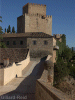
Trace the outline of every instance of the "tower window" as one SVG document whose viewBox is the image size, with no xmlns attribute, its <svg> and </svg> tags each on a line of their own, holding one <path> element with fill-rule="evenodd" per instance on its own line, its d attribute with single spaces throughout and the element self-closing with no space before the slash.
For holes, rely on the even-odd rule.
<svg viewBox="0 0 75 100">
<path fill-rule="evenodd" d="M 45 40 L 44 43 L 44 45 L 47 45 L 48 43 L 49 42 Z"/>
<path fill-rule="evenodd" d="M 20 41 L 20 45 L 23 45 L 23 41 Z"/>
<path fill-rule="evenodd" d="M 34 45 L 36 45 L 36 41 L 34 39 L 33 44 Z"/>
<path fill-rule="evenodd" d="M 16 41 L 13 41 L 13 45 L 16 45 Z"/>
<path fill-rule="evenodd" d="M 9 41 L 7 41 L 7 45 L 9 45 Z"/>
</svg>

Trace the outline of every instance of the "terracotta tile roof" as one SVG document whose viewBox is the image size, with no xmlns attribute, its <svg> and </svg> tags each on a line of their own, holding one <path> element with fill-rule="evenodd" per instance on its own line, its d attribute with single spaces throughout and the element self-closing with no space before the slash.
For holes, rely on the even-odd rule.
<svg viewBox="0 0 75 100">
<path fill-rule="evenodd" d="M 3 59 L 5 58 L 9 58 L 9 62 L 11 63 L 15 62 L 19 62 L 25 59 L 26 59 L 28 51 L 28 49 L 24 48 L 0 48 L 1 59 L 0 63 L 3 63 Z"/>
<path fill-rule="evenodd" d="M 27 32 L 25 33 L 16 33 L 10 34 L 12 33 L 2 34 L 3 37 L 22 37 L 35 38 L 50 38 L 54 36 L 52 36 L 42 32 Z"/>
</svg>

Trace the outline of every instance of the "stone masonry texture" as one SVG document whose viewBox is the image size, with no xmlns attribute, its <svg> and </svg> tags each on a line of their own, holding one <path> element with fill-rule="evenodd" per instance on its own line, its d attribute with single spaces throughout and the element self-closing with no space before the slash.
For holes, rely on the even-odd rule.
<svg viewBox="0 0 75 100">
<path fill-rule="evenodd" d="M 52 16 L 46 16 L 46 5 L 28 4 L 30 3 L 28 3 L 27 5 L 23 6 L 23 15 L 17 18 L 17 33 L 33 32 L 42 32 L 46 33 L 50 35 L 52 35 Z"/>
</svg>

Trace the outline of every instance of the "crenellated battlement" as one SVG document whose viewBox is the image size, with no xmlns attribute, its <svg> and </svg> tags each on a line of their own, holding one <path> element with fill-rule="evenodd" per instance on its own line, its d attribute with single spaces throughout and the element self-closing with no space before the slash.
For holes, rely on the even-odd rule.
<svg viewBox="0 0 75 100">
<path fill-rule="evenodd" d="M 54 34 L 52 35 L 56 38 L 61 38 L 62 34 Z"/>
<path fill-rule="evenodd" d="M 36 16 L 40 18 L 44 17 L 44 19 L 48 18 L 52 18 L 52 15 L 49 15 L 43 16 L 40 14 L 33 14 L 25 13 L 25 15 L 30 16 L 35 16 L 36 18 Z M 24 17 L 24 14 L 23 15 Z"/>
<path fill-rule="evenodd" d="M 27 4 L 23 6 L 23 14 L 26 13 L 34 14 L 32 13 L 36 14 L 37 14 L 37 13 L 42 15 L 46 15 L 46 5 L 40 4 L 31 3 L 27 3 Z"/>
<path fill-rule="evenodd" d="M 47 6 L 43 4 L 31 3 L 27 3 L 27 4 L 22 7 L 24 7 L 28 5 L 30 5 L 35 6 L 33 5 L 40 6 Z"/>
<path fill-rule="evenodd" d="M 22 17 L 18 18 L 18 26 L 17 24 L 18 29 L 18 33 L 21 33 L 24 32 L 22 33 L 27 32 L 42 32 L 46 33 L 50 35 L 52 35 L 52 15 L 46 15 L 46 5 L 42 4 L 31 3 L 27 3 L 27 4 L 23 6 L 23 13 Z"/>
<path fill-rule="evenodd" d="M 25 15 L 30 16 L 34 16 L 41 17 L 43 16 L 39 14 L 37 15 L 38 14 L 33 14 L 25 13 Z"/>
<path fill-rule="evenodd" d="M 46 18 L 52 18 L 52 15 L 46 15 Z"/>
</svg>

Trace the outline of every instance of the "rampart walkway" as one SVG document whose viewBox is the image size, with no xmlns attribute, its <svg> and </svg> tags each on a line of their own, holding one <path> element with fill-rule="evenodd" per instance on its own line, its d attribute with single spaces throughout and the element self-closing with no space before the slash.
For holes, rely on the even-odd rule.
<svg viewBox="0 0 75 100">
<path fill-rule="evenodd" d="M 13 98 L 9 100 L 13 100 L 15 97 L 15 100 L 35 100 L 34 93 L 35 95 L 35 90 L 36 80 L 40 78 L 44 69 L 42 65 L 43 63 L 38 60 L 34 61 L 33 58 L 28 65 L 22 72 L 23 73 L 23 77 L 16 78 L 14 79 L 6 85 L 4 86 L 0 86 L 0 99 L 2 100 L 3 97 L 4 99 L 5 100 L 7 99 L 5 98 Z"/>
</svg>

